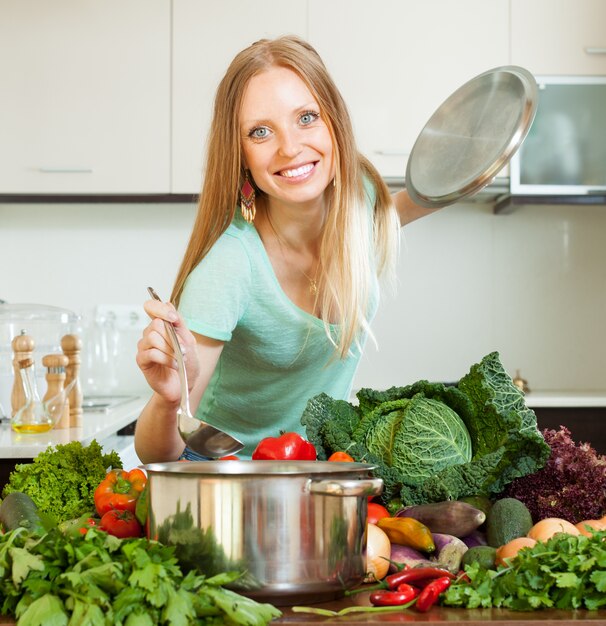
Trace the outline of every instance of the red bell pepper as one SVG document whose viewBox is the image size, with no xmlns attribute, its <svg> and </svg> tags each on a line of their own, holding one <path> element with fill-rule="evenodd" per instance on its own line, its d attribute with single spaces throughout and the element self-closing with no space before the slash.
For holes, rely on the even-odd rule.
<svg viewBox="0 0 606 626">
<path fill-rule="evenodd" d="M 127 510 L 134 514 L 136 509 L 136 503 L 147 482 L 147 476 L 141 469 L 134 469 L 128 472 L 120 469 L 109 470 L 106 476 L 96 489 L 94 495 L 95 508 L 100 516 L 111 510 Z"/>
<path fill-rule="evenodd" d="M 252 455 L 252 460 L 316 460 L 316 451 L 314 445 L 306 440 L 298 434 L 293 432 L 282 433 L 279 437 L 269 437 L 261 440 L 255 449 Z"/>
</svg>

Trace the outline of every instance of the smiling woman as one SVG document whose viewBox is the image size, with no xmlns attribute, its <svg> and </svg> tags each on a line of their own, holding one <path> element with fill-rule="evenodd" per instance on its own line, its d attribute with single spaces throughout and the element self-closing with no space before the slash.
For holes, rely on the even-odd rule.
<svg viewBox="0 0 606 626">
<path fill-rule="evenodd" d="M 291 36 L 256 42 L 235 56 L 218 88 L 209 136 L 204 182 L 194 227 L 172 294 L 172 304 L 146 302 L 146 309 L 152 320 L 139 343 L 137 362 L 155 393 L 137 422 L 136 437 L 137 453 L 143 462 L 173 460 L 185 452 L 186 458 L 197 458 L 185 449 L 176 429 L 176 411 L 180 394 L 172 348 L 163 322 L 173 323 L 184 350 L 193 406 L 197 406 L 196 416 L 234 435 L 245 444 L 243 455 L 249 457 L 259 441 L 280 431 L 304 433 L 300 418 L 308 399 L 322 392 L 346 400 L 379 301 L 379 278 L 393 278 L 399 226 L 430 211 L 414 206 L 404 190 L 392 198 L 375 168 L 358 152 L 347 107 L 318 54 L 306 41 Z"/>
</svg>

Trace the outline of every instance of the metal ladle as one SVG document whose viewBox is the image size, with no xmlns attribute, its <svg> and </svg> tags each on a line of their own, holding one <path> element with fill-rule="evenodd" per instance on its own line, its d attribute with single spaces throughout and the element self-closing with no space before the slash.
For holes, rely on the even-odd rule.
<svg viewBox="0 0 606 626">
<path fill-rule="evenodd" d="M 179 434 L 188 447 L 194 451 L 206 457 L 215 458 L 237 453 L 244 447 L 242 442 L 225 432 L 205 422 L 194 417 L 191 413 L 189 402 L 189 392 L 186 369 L 183 358 L 183 354 L 173 325 L 165 321 L 164 323 L 169 335 L 177 363 L 181 386 L 181 399 L 180 406 L 177 412 Z M 153 288 L 148 287 L 148 291 L 153 299 L 162 301 Z"/>
</svg>

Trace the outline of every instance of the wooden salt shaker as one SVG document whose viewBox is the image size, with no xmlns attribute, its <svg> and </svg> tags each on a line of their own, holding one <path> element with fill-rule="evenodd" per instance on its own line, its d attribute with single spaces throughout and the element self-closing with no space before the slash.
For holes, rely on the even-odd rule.
<svg viewBox="0 0 606 626">
<path fill-rule="evenodd" d="M 61 341 L 61 347 L 64 354 L 68 359 L 68 364 L 66 368 L 66 374 L 65 387 L 68 387 L 74 380 L 76 381 L 71 390 L 69 397 L 70 425 L 73 428 L 82 426 L 82 401 L 83 399 L 79 377 L 81 360 L 80 355 L 82 344 L 81 339 L 76 335 L 70 334 L 63 337 Z"/>
<path fill-rule="evenodd" d="M 13 365 L 14 377 L 11 398 L 11 416 L 14 416 L 18 410 L 24 406 L 26 399 L 21 376 L 19 362 L 23 360 L 29 360 L 33 359 L 33 353 L 35 345 L 33 338 L 26 334 L 26 330 L 22 330 L 20 334 L 13 338 L 11 344 L 13 351 Z"/>
<path fill-rule="evenodd" d="M 47 368 L 46 376 L 47 388 L 43 401 L 46 402 L 54 398 L 60 404 L 61 398 L 57 396 L 63 396 L 62 406 L 55 409 L 60 413 L 56 416 L 55 429 L 69 428 L 71 422 L 69 400 L 65 395 L 66 369 L 70 360 L 63 354 L 50 354 L 43 357 L 42 362 L 43 366 Z"/>
</svg>

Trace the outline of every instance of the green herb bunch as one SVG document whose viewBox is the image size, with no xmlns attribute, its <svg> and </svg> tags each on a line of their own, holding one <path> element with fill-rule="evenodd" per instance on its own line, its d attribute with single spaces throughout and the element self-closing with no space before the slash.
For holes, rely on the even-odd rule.
<svg viewBox="0 0 606 626">
<path fill-rule="evenodd" d="M 56 448 L 50 447 L 36 456 L 32 463 L 20 464 L 16 466 L 3 490 L 3 497 L 12 492 L 23 492 L 30 496 L 41 513 L 49 515 L 58 523 L 78 517 L 85 513 L 94 511 L 94 491 L 105 476 L 109 467 L 122 468 L 121 458 L 115 451 L 105 454 L 97 441 L 93 440 L 88 446 L 84 446 L 78 441 L 57 445 Z"/>
<path fill-rule="evenodd" d="M 19 626 L 98 626 L 213 625 L 263 626 L 282 613 L 272 605 L 258 603 L 221 586 L 233 581 L 239 574 L 225 573 L 209 578 L 190 572 L 185 576 L 179 567 L 172 548 L 143 538 L 122 540 L 91 528 L 84 537 L 68 539 L 55 529 L 39 538 L 20 528 L 0 537 L 0 614 L 16 616 Z"/>
<path fill-rule="evenodd" d="M 449 606 L 472 608 L 501 607 L 521 611 L 547 608 L 596 610 L 606 605 L 606 531 L 594 533 L 591 537 L 570 535 L 559 533 L 545 542 L 539 542 L 531 548 L 524 548 L 505 566 L 501 566 L 496 570 L 484 570 L 476 563 L 466 566 L 465 571 L 470 582 L 458 581 L 445 592 L 442 603 Z"/>
</svg>

